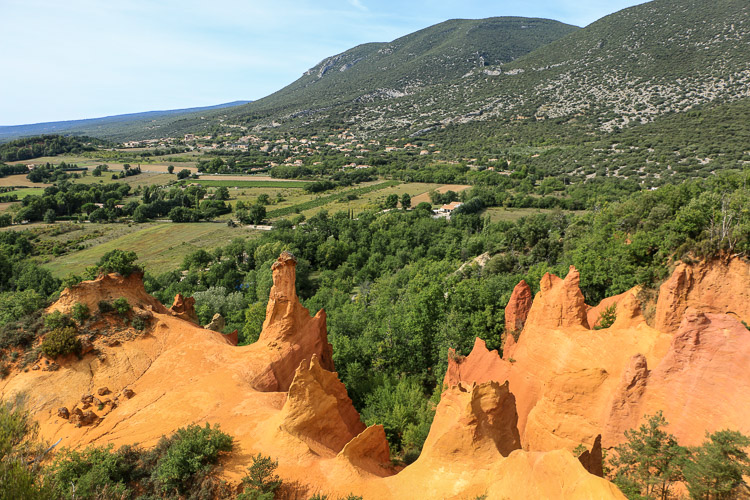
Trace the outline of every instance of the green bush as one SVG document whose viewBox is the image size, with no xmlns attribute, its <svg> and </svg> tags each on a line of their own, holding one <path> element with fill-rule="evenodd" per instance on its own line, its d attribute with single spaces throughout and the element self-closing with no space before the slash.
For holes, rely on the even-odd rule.
<svg viewBox="0 0 750 500">
<path fill-rule="evenodd" d="M 129 276 L 132 272 L 142 270 L 137 266 L 134 263 L 137 259 L 135 252 L 116 249 L 103 255 L 97 264 L 98 271 L 101 273 L 118 273 L 124 276 Z"/>
<path fill-rule="evenodd" d="M 42 308 L 45 304 L 45 300 L 43 296 L 35 290 L 31 289 L 18 292 L 4 292 L 0 293 L 0 325 L 5 325 L 18 320 L 27 315 Z"/>
<path fill-rule="evenodd" d="M 132 323 L 133 328 L 137 330 L 141 331 L 145 329 L 147 324 L 147 319 L 140 316 L 137 316 L 133 318 Z"/>
<path fill-rule="evenodd" d="M 90 313 L 89 309 L 87 305 L 79 302 L 76 302 L 73 306 L 71 312 L 72 318 L 80 324 L 90 317 Z"/>
<path fill-rule="evenodd" d="M 131 493 L 128 483 L 132 479 L 135 467 L 134 463 L 129 463 L 121 454 L 112 452 L 112 445 L 102 448 L 90 447 L 80 452 L 72 450 L 65 450 L 58 455 L 48 471 L 48 477 L 54 486 L 55 496 L 59 498 L 71 499 L 76 498 L 128 498 Z"/>
<path fill-rule="evenodd" d="M 116 299 L 112 304 L 113 309 L 122 317 L 125 317 L 132 309 L 126 298 L 122 297 Z"/>
<path fill-rule="evenodd" d="M 0 402 L 0 499 L 37 499 L 42 500 L 54 497 L 42 484 L 35 470 L 28 465 L 33 457 L 37 457 L 43 449 L 39 445 L 35 439 L 38 426 L 31 415 L 24 407 L 22 399 L 18 398 L 14 401 Z"/>
<path fill-rule="evenodd" d="M 604 309 L 599 318 L 596 325 L 594 327 L 595 330 L 604 329 L 611 327 L 614 323 L 616 319 L 616 304 L 613 304 L 608 307 Z"/>
<path fill-rule="evenodd" d="M 279 476 L 274 473 L 278 465 L 278 461 L 273 460 L 269 457 L 260 454 L 252 457 L 253 463 L 248 469 L 248 474 L 242 480 L 244 489 L 242 494 L 238 496 L 238 500 L 272 500 L 274 497 L 274 492 L 281 486 L 282 482 Z"/>
<path fill-rule="evenodd" d="M 105 314 L 113 311 L 114 309 L 113 305 L 109 302 L 105 301 L 100 301 L 98 304 L 98 308 L 100 313 Z"/>
<path fill-rule="evenodd" d="M 423 388 L 416 378 L 402 377 L 397 379 L 393 378 L 386 378 L 372 393 L 367 396 L 362 414 L 363 419 L 367 425 L 378 423 L 383 425 L 393 453 L 409 452 L 409 459 L 415 459 L 418 455 L 427 436 L 435 411 L 431 409 L 430 401 L 425 397 Z"/>
<path fill-rule="evenodd" d="M 182 493 L 186 491 L 187 480 L 199 473 L 205 473 L 210 469 L 210 465 L 216 463 L 221 452 L 231 452 L 233 445 L 233 438 L 229 435 L 220 431 L 217 425 L 214 429 L 207 423 L 205 427 L 194 425 L 180 429 L 165 443 L 161 443 L 161 447 L 166 447 L 166 453 L 158 460 L 152 476 L 163 493 L 174 491 Z"/>
<path fill-rule="evenodd" d="M 126 498 L 226 498 L 231 496 L 227 483 L 212 477 L 211 473 L 220 453 L 231 450 L 232 438 L 207 424 L 205 428 L 194 426 L 180 429 L 170 437 L 163 437 L 154 448 L 146 450 L 137 446 L 126 445 L 115 451 L 112 447 L 90 447 L 82 451 L 64 450 L 46 471 L 47 482 L 54 488 L 55 498 L 121 499 Z"/>
<path fill-rule="evenodd" d="M 77 337 L 77 332 L 75 328 L 69 326 L 67 327 L 54 329 L 46 334 L 40 348 L 45 355 L 51 358 L 66 354 L 79 352 L 81 348 L 81 344 Z"/>
<path fill-rule="evenodd" d="M 64 314 L 59 311 L 55 311 L 44 318 L 44 324 L 47 329 L 52 330 L 60 329 L 73 325 L 70 317 Z"/>
</svg>

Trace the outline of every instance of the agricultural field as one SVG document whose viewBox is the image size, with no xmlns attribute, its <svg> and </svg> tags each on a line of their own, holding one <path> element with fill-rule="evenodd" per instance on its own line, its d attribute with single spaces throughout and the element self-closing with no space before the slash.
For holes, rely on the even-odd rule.
<svg viewBox="0 0 750 500">
<path fill-rule="evenodd" d="M 127 163 L 134 167 L 140 165 L 142 171 L 150 173 L 168 173 L 168 166 L 173 164 L 175 173 L 187 168 L 191 173 L 197 172 L 196 161 L 186 162 L 182 161 L 178 162 L 170 162 L 169 156 L 161 156 L 157 158 L 130 158 L 125 157 L 111 158 L 92 156 L 87 156 L 59 155 L 61 156 L 43 157 L 37 158 L 30 160 L 11 162 L 6 162 L 9 164 L 32 164 L 36 165 L 48 163 L 57 165 L 63 162 L 87 168 L 91 170 L 99 165 L 106 164 L 111 171 L 120 171 L 124 169 L 123 165 Z"/>
<path fill-rule="evenodd" d="M 18 198 L 18 200 L 21 200 L 27 196 L 32 195 L 40 195 L 44 193 L 44 188 L 38 187 L 29 187 L 27 188 L 15 189 L 12 191 L 5 193 L 1 194 L 6 195 L 15 194 Z"/>
<path fill-rule="evenodd" d="M 52 184 L 34 183 L 27 179 L 26 174 L 18 174 L 16 175 L 11 175 L 4 177 L 0 177 L 0 187 L 9 187 L 13 186 L 20 187 L 46 187 Z"/>
<path fill-rule="evenodd" d="M 560 212 L 566 214 L 579 214 L 586 213 L 583 211 L 568 211 L 556 209 L 521 208 L 491 207 L 484 210 L 481 214 L 482 217 L 489 216 L 491 222 L 506 221 L 514 221 L 524 217 L 540 214 Z"/>
<path fill-rule="evenodd" d="M 119 179 L 112 179 L 110 172 L 103 172 L 100 177 L 93 177 L 90 173 L 77 179 L 70 179 L 73 183 L 88 184 L 123 183 L 130 185 L 133 190 L 139 186 L 166 185 L 177 180 L 175 174 L 161 173 L 144 173 Z"/>
<path fill-rule="evenodd" d="M 67 253 L 58 257 L 51 256 L 44 264 L 56 277 L 62 278 L 72 273 L 79 274 L 106 253 L 114 249 L 118 249 L 136 252 L 139 258 L 138 263 L 151 273 L 157 274 L 180 268 L 184 256 L 198 249 L 210 250 L 217 247 L 227 245 L 233 238 L 257 235 L 258 232 L 240 227 L 232 228 L 222 223 L 186 223 L 178 224 L 165 222 L 142 224 L 82 224 L 82 231 L 93 233 L 95 237 L 82 243 L 85 248 Z M 80 232 L 72 232 L 56 237 L 61 243 L 72 238 L 81 238 Z"/>
<path fill-rule="evenodd" d="M 214 176 L 201 176 L 199 180 L 191 180 L 186 182 L 199 184 L 206 187 L 226 187 L 231 188 L 235 187 L 240 188 L 248 187 L 271 188 L 303 188 L 310 182 L 304 181 L 269 179 L 263 179 L 257 180 L 245 177 L 240 180 L 231 180 L 223 179 L 219 180 L 208 178 Z"/>
<path fill-rule="evenodd" d="M 442 185 L 435 185 L 437 186 L 434 190 L 440 193 L 444 193 L 448 191 L 453 191 L 459 193 L 465 190 L 470 188 L 471 186 L 467 185 L 451 184 L 446 184 Z M 422 202 L 431 202 L 429 195 L 429 192 L 434 188 L 432 188 L 427 191 L 423 193 L 420 193 L 417 197 L 412 196 L 412 206 L 415 206 Z"/>
</svg>

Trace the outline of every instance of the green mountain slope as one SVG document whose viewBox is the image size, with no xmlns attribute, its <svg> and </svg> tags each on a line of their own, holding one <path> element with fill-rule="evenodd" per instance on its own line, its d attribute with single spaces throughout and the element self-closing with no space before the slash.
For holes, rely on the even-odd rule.
<svg viewBox="0 0 750 500">
<path fill-rule="evenodd" d="M 450 20 L 413 33 L 388 43 L 373 43 L 361 45 L 338 55 L 328 58 L 309 70 L 296 82 L 246 108 L 255 111 L 295 108 L 295 106 L 318 107 L 339 103 L 363 103 L 405 95 L 427 86 L 456 79 L 475 68 L 507 63 L 573 31 L 578 28 L 555 21 L 514 17 L 504 17 L 478 20 Z"/>
<path fill-rule="evenodd" d="M 502 23 L 515 23 L 517 36 L 535 31 L 524 27 L 530 20 L 449 21 L 387 44 L 367 44 L 322 62 L 293 84 L 273 95 L 228 113 L 229 119 L 262 129 L 282 127 L 302 132 L 342 126 L 374 135 L 419 134 L 454 124 L 482 121 L 501 127 L 513 120 L 554 120 L 606 131 L 634 122 L 645 123 L 667 113 L 684 111 L 700 104 L 729 101 L 750 96 L 750 4 L 745 0 L 657 0 L 611 14 L 581 30 L 536 20 L 545 31 L 554 28 L 555 37 L 567 29 L 568 34 L 521 56 L 520 51 L 482 52 L 481 47 L 530 47 L 492 34 L 512 32 Z M 530 39 L 542 43 L 543 36 Z"/>
</svg>

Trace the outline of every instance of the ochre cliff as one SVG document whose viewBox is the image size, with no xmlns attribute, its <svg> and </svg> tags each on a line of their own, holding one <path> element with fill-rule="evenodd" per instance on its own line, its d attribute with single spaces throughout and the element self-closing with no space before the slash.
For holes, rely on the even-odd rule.
<svg viewBox="0 0 750 500">
<path fill-rule="evenodd" d="M 690 265 L 680 264 L 661 288 L 655 324 L 663 329 L 649 327 L 640 311 L 637 288 L 603 302 L 595 308 L 586 307 L 578 286 L 578 273 L 572 268 L 565 280 L 549 275 L 544 276 L 518 342 L 511 342 L 502 358 L 478 339 L 471 354 L 464 358 L 452 355 L 444 384 L 449 385 L 507 381 L 518 410 L 518 428 L 523 449 L 537 451 L 572 449 L 581 443 L 591 448 L 600 433 L 603 447 L 609 448 L 623 441 L 623 432 L 642 423 L 644 416 L 662 409 L 670 430 L 684 446 L 700 444 L 708 432 L 729 428 L 750 434 L 750 400 L 747 396 L 750 386 L 750 331 L 739 321 L 748 315 L 749 264 L 735 257 Z M 609 329 L 593 330 L 586 329 L 610 304 L 616 304 L 617 319 Z"/>
<path fill-rule="evenodd" d="M 100 300 L 125 296 L 137 312 L 150 315 L 147 330 L 140 332 L 128 328 L 96 338 L 90 351 L 80 359 L 58 360 L 62 367 L 49 371 L 43 359 L 26 371 L 16 371 L 0 383 L 0 399 L 25 392 L 43 438 L 74 449 L 94 445 L 155 444 L 162 435 L 191 424 L 216 423 L 235 438 L 235 449 L 222 464 L 224 477 L 235 484 L 245 473 L 251 457 L 259 452 L 279 461 L 278 473 L 290 489 L 284 493 L 306 499 L 319 492 L 335 498 L 354 493 L 369 499 L 422 498 L 468 498 L 489 492 L 490 498 L 623 498 L 613 485 L 588 473 L 570 451 L 524 452 L 518 398 L 512 393 L 513 382 L 487 380 L 477 384 L 456 383 L 445 390 L 421 458 L 398 473 L 391 463 L 383 426 L 364 427 L 333 367 L 323 311 L 312 317 L 299 303 L 295 290 L 295 259 L 285 252 L 273 266 L 273 285 L 262 334 L 254 345 L 236 347 L 226 336 L 190 322 L 190 299 L 181 297 L 170 312 L 146 294 L 137 274 L 127 278 L 111 275 L 81 284 L 66 292 L 51 309 L 66 312 L 77 302 L 86 302 L 93 311 Z M 475 350 L 504 370 L 508 364 L 478 342 Z M 455 375 L 458 382 L 468 374 L 474 354 L 466 359 L 466 370 Z"/>
</svg>

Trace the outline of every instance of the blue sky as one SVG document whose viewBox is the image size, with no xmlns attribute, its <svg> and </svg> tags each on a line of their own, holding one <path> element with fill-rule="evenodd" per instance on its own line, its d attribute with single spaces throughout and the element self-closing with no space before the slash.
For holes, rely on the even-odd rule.
<svg viewBox="0 0 750 500">
<path fill-rule="evenodd" d="M 436 0 L 279 0 L 267 1 L 245 0 L 135 0 L 121 1 L 81 0 L 0 0 L 3 33 L 0 48 L 0 126 L 86 118 L 144 111 L 210 105 L 237 100 L 255 100 L 284 87 L 325 57 L 339 53 L 360 43 L 390 40 L 451 18 L 479 18 L 510 15 L 549 18 L 584 27 L 602 16 L 642 2 L 638 0 L 464 0 L 458 1 Z"/>
</svg>

